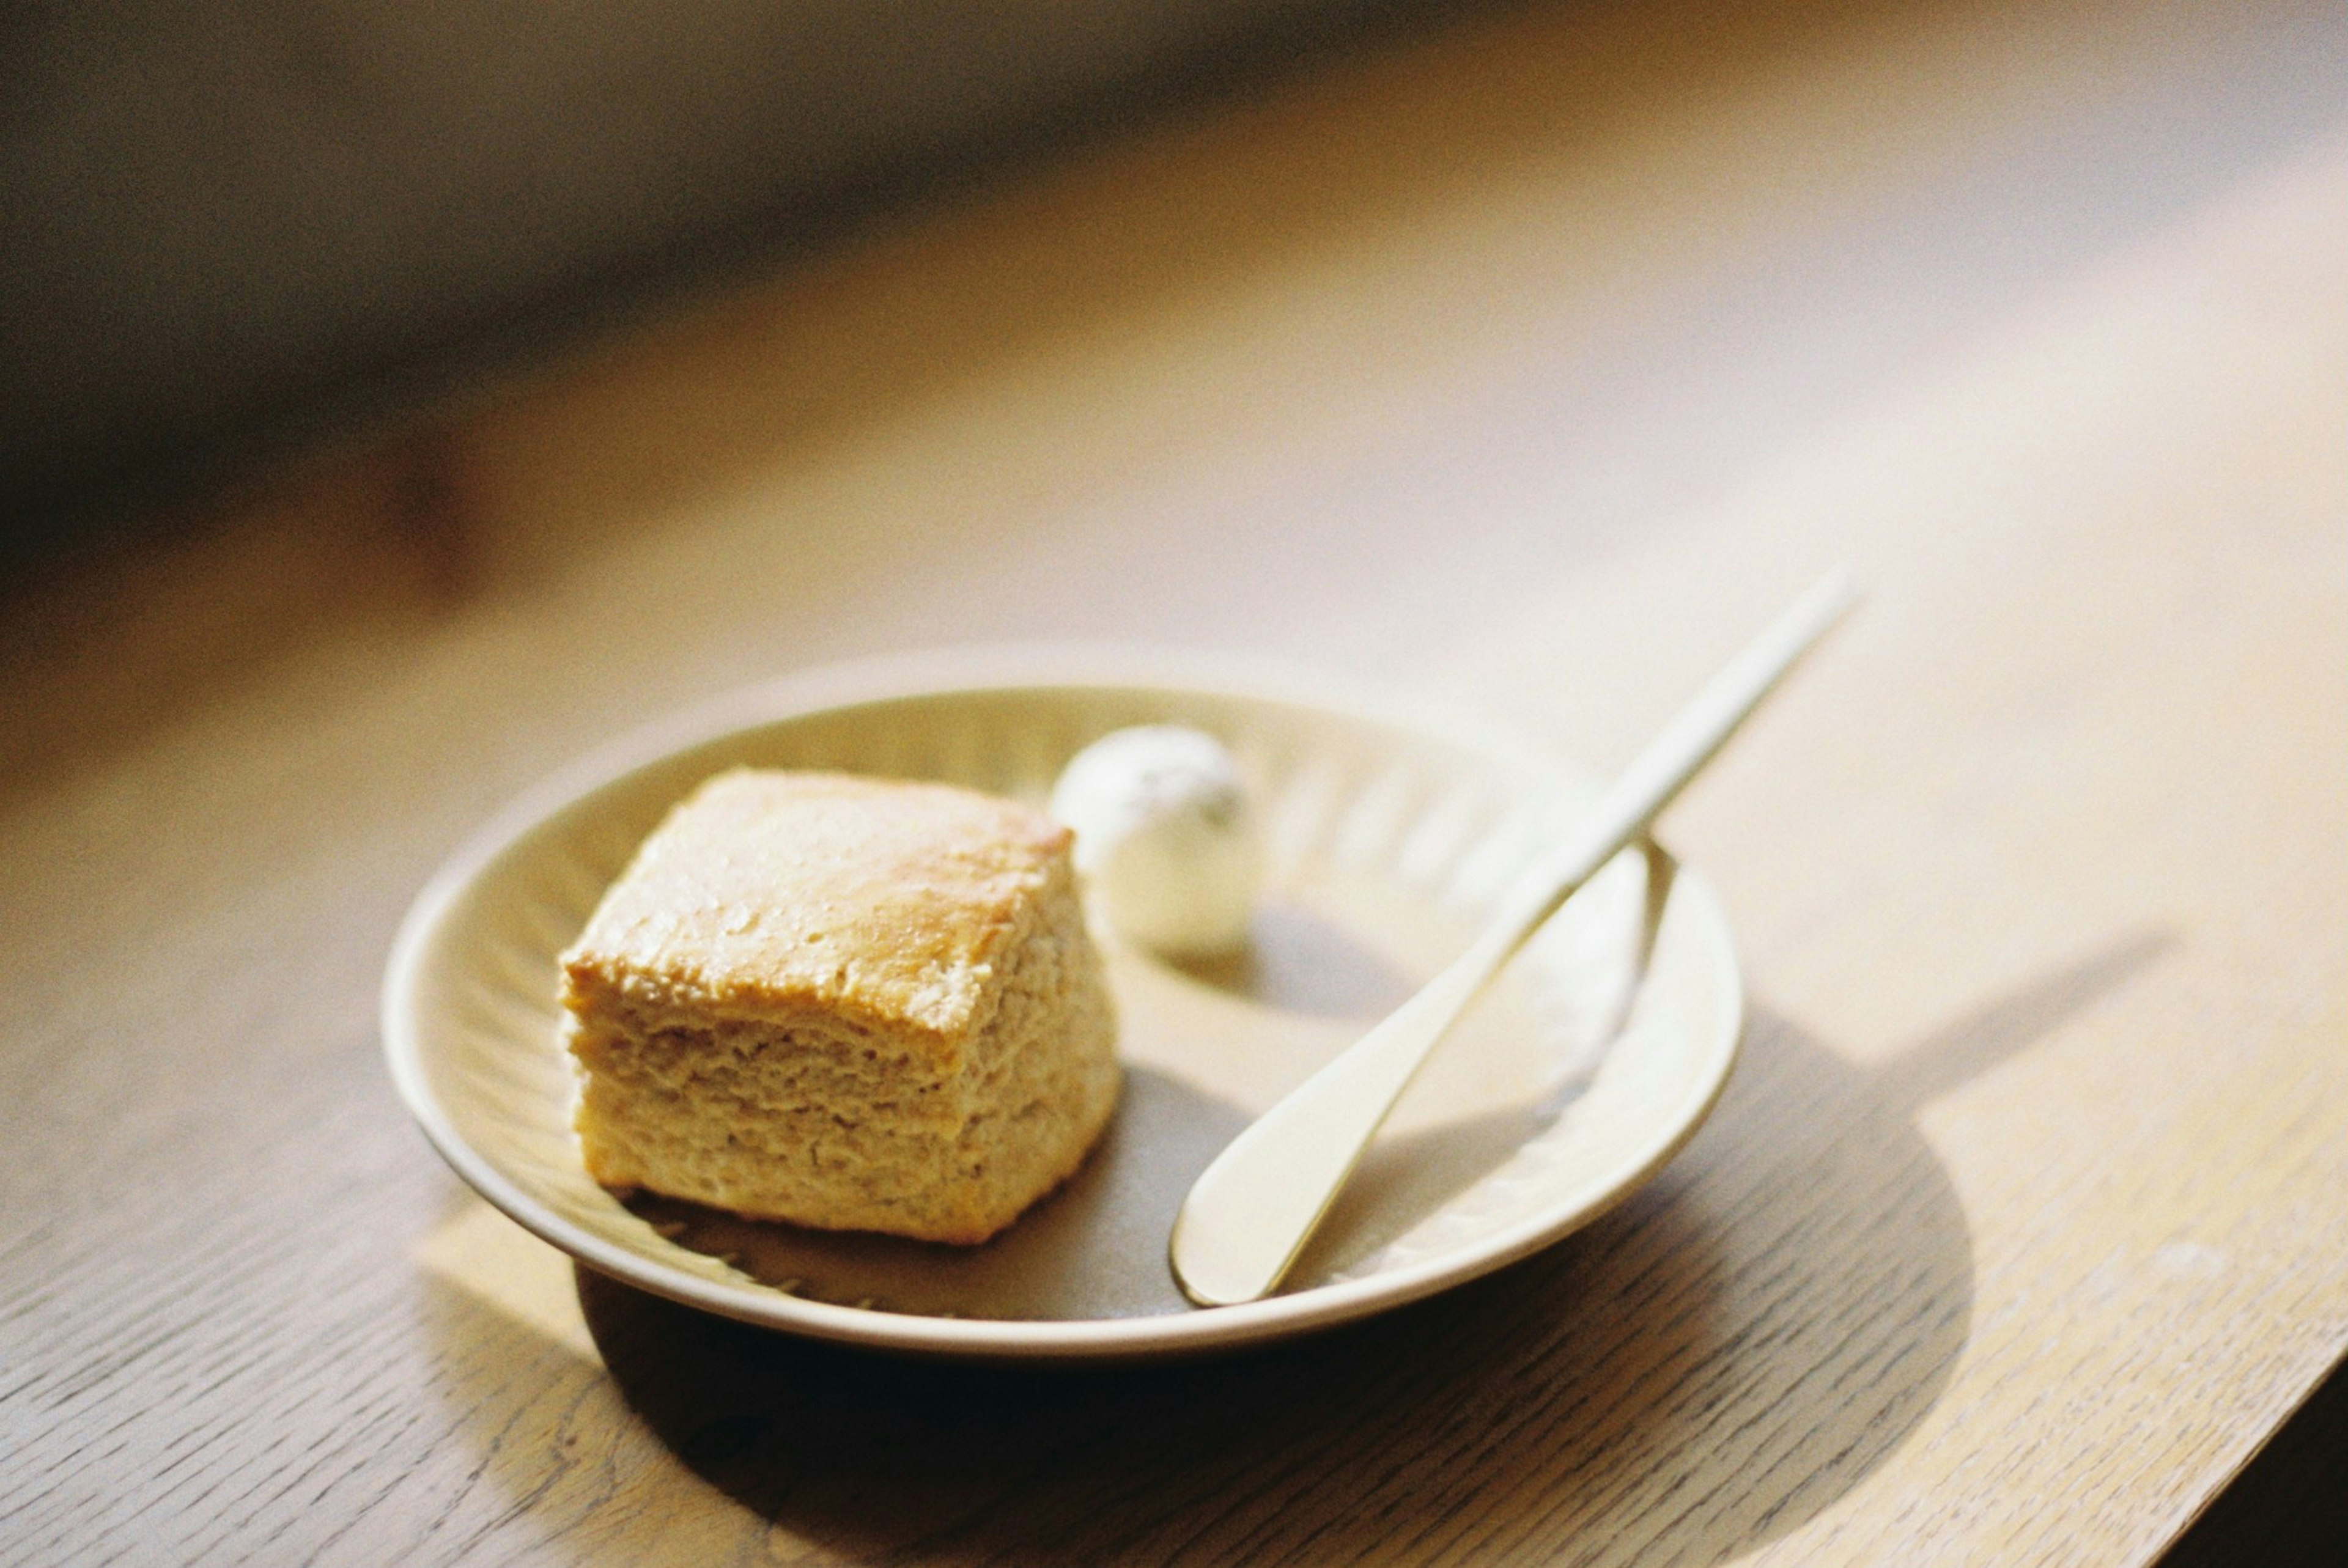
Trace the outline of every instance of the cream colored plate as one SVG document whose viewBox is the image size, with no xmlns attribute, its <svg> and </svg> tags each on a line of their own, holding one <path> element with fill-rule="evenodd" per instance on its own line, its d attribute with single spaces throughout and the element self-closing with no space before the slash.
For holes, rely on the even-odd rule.
<svg viewBox="0 0 2348 1568">
<path fill-rule="evenodd" d="M 834 1340 L 966 1358 L 1128 1358 L 1237 1347 L 1358 1317 L 1470 1279 L 1554 1241 L 1623 1197 L 1690 1137 L 1725 1081 L 1742 1023 L 1739 978 L 1725 924 L 1709 890 L 1653 847 L 1619 857 L 1537 937 L 1446 1042 L 1385 1129 L 1281 1296 L 1206 1311 L 1183 1299 L 1165 1262 L 1168 1230 L 1189 1183 L 1236 1131 L 1417 986 L 1463 945 L 1504 883 L 1591 792 L 1586 783 L 1504 737 L 1427 711 L 1186 657 L 1066 650 L 962 652 L 822 671 L 727 700 L 555 779 L 488 825 L 425 889 L 403 927 L 386 974 L 382 1024 L 394 1078 L 427 1134 L 460 1174 L 505 1214 L 592 1266 L 654 1292 L 735 1317 Z M 653 1199 L 624 1204 L 586 1178 L 570 1127 L 572 1071 L 555 1041 L 555 960 L 644 835 L 700 778 L 737 763 L 942 779 L 1041 802 L 1066 759 L 1101 733 L 1150 720 L 1189 723 L 1220 735 L 1238 756 L 1264 816 L 1272 868 L 1251 955 L 1212 968 L 1179 969 L 1105 939 L 1121 1016 L 1127 1098 L 1103 1144 L 1069 1184 L 980 1249 L 796 1231 Z"/>
</svg>

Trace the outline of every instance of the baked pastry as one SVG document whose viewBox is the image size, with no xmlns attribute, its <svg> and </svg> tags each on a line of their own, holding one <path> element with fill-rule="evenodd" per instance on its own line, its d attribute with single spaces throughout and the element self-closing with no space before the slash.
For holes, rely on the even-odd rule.
<svg viewBox="0 0 2348 1568">
<path fill-rule="evenodd" d="M 608 1187 L 643 1188 L 760 1218 L 965 1244 L 985 1241 L 1076 1168 L 1107 1121 L 1119 1091 L 1112 1005 L 1070 871 L 1070 832 L 1025 806 L 955 787 L 823 774 L 738 770 L 710 778 L 650 835 L 562 959 L 566 1034 L 582 1075 L 576 1123 L 589 1173 Z"/>
</svg>

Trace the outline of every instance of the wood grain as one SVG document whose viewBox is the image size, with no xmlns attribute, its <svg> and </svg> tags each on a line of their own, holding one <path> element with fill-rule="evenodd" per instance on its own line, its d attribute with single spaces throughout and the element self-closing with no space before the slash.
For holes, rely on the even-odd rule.
<svg viewBox="0 0 2348 1568">
<path fill-rule="evenodd" d="M 901 223 L 434 415 L 421 435 L 321 457 L 196 518 L 14 589 L 0 617 L 0 1561 L 36 1563 L 2145 1563 L 2159 1553 L 2348 1347 L 2348 126 L 2342 18 L 2316 5 L 1764 4 L 1486 10 Z M 1755 1006 L 1748 1055 L 1712 1124 L 1630 1208 L 1504 1276 L 1362 1328 L 1236 1362 L 1052 1378 L 887 1362 L 767 1338 L 582 1277 L 458 1188 L 400 1115 L 376 1058 L 373 994 L 391 928 L 431 866 L 480 815 L 553 765 L 684 699 L 822 658 L 973 638 L 1112 635 L 1282 653 L 1471 702 L 1608 765 L 1796 588 L 1848 557 L 1871 589 L 1868 610 L 1667 821 L 1667 836 L 1722 889 L 1745 944 Z"/>
</svg>

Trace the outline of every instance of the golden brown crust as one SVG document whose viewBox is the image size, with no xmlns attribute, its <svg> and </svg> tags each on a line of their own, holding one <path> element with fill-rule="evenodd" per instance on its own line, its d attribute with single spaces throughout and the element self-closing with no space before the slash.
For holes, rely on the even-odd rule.
<svg viewBox="0 0 2348 1568">
<path fill-rule="evenodd" d="M 848 777 L 740 771 L 710 779 L 654 830 L 565 958 L 566 1045 L 582 1071 L 575 1122 L 588 1172 L 607 1185 L 642 1187 L 755 1217 L 967 1244 L 989 1237 L 1078 1166 L 1112 1112 L 1119 1087 L 1114 1008 L 1075 886 L 1067 834 L 1031 809 L 955 788 Z"/>
<path fill-rule="evenodd" d="M 1032 808 L 954 787 L 824 774 L 736 770 L 710 778 L 647 839 L 563 958 L 567 1001 L 579 1011 L 606 987 L 628 987 L 639 1006 L 670 1003 L 726 1019 L 776 1020 L 815 1007 L 884 1029 L 914 1030 L 944 1050 L 983 1022 L 1000 984 L 994 959 L 1041 889 L 1066 874 L 1068 832 Z"/>
</svg>

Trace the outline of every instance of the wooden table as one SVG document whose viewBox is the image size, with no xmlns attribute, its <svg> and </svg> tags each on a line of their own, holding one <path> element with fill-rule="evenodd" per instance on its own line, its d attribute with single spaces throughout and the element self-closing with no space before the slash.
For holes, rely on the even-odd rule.
<svg viewBox="0 0 2348 1568">
<path fill-rule="evenodd" d="M 2321 5 L 1780 4 L 1476 10 L 910 217 L 437 413 L 407 434 L 289 466 L 201 516 L 17 585 L 6 603 L 0 805 L 1 1559 L 13 1563 L 2144 1563 L 2160 1552 L 2348 1348 L 2348 20 Z M 396 1106 L 377 1059 L 373 996 L 391 930 L 422 878 L 477 819 L 545 771 L 675 703 L 816 661 L 961 640 L 1108 636 L 1276 654 L 1449 695 L 1606 764 L 1796 589 L 1846 557 L 1872 589 L 1865 611 L 1668 821 L 1667 837 L 1723 889 L 1749 964 L 1748 1054 L 1712 1123 L 1628 1208 L 1504 1276 L 1367 1326 L 1248 1359 L 1106 1373 L 1029 1376 L 869 1359 L 709 1321 L 572 1270 L 449 1178 Z"/>
</svg>

